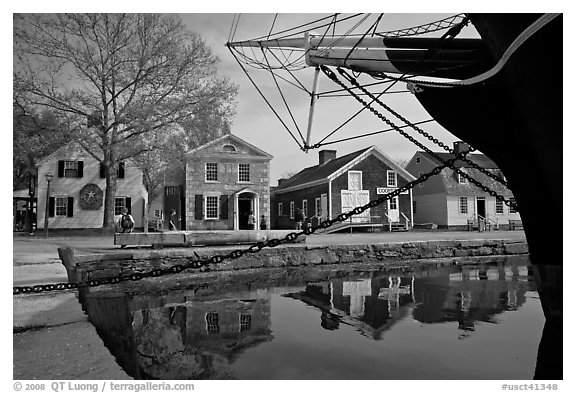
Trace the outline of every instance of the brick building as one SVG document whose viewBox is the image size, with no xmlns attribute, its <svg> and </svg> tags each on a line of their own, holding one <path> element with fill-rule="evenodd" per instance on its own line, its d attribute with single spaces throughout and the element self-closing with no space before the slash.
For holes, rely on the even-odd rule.
<svg viewBox="0 0 576 393">
<path fill-rule="evenodd" d="M 92 155 L 88 153 L 76 142 L 71 142 L 41 160 L 37 165 L 37 199 L 38 203 L 37 220 L 38 229 L 44 228 L 47 182 L 45 175 L 49 173 L 53 175 L 50 185 L 50 192 L 48 208 L 48 228 L 101 228 L 103 224 L 103 217 L 104 209 L 103 205 L 106 182 L 101 165 Z M 142 171 L 129 161 L 120 163 L 117 169 L 118 175 L 115 202 L 115 215 L 120 217 L 122 208 L 126 207 L 133 217 L 137 228 L 143 227 L 144 215 L 144 207 L 148 197 L 143 182 Z"/>
<path fill-rule="evenodd" d="M 262 215 L 266 218 L 266 223 L 270 223 L 270 169 L 269 164 L 272 156 L 234 135 L 228 134 L 188 152 L 186 157 L 185 210 L 186 230 L 200 230 L 207 229 L 211 230 L 224 229 L 237 230 L 248 229 L 248 214 L 253 211 L 255 218 L 255 229 L 259 228 Z"/>
<path fill-rule="evenodd" d="M 439 175 L 434 176 L 413 188 L 414 202 L 414 217 L 417 224 L 433 223 L 442 228 L 459 230 L 466 229 L 470 225 L 478 226 L 479 221 L 485 223 L 487 228 L 493 228 L 508 227 L 510 220 L 519 222 L 520 216 L 518 212 L 476 186 L 452 169 L 444 168 Z M 455 166 L 470 176 L 508 199 L 513 198 L 512 191 L 464 161 L 456 161 Z M 417 151 L 405 168 L 416 177 L 433 169 L 441 163 L 428 153 L 423 151 Z M 504 179 L 503 173 L 492 160 L 483 154 L 467 154 L 468 159 L 495 175 Z M 456 154 L 469 146 L 462 142 L 456 142 L 453 149 Z M 453 157 L 452 153 L 438 152 L 437 155 L 445 161 Z"/>
<path fill-rule="evenodd" d="M 413 176 L 393 161 L 376 147 L 372 146 L 337 158 L 335 150 L 324 150 L 319 152 L 319 164 L 305 169 L 288 179 L 280 179 L 279 184 L 272 192 L 272 228 L 283 229 L 295 227 L 294 216 L 296 208 L 300 209 L 309 222 L 315 225 L 324 220 L 334 218 L 340 213 L 349 211 L 414 180 Z M 412 193 L 408 191 L 376 207 L 366 210 L 362 215 L 353 217 L 353 223 L 375 226 L 384 226 L 390 228 L 392 224 L 410 228 L 413 222 L 412 213 Z"/>
</svg>

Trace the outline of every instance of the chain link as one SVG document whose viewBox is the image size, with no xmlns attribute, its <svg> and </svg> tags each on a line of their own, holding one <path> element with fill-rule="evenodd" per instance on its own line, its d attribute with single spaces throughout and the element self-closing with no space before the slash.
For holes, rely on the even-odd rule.
<svg viewBox="0 0 576 393">
<path fill-rule="evenodd" d="M 441 158 L 440 156 L 408 134 L 378 111 L 374 108 L 366 101 L 359 96 L 341 81 L 338 78 L 334 72 L 325 66 L 321 66 L 322 71 L 332 80 L 338 84 L 376 116 L 398 132 L 407 139 L 425 151 L 441 163 L 448 162 Z M 512 201 L 506 199 L 495 191 L 484 185 L 454 165 L 449 167 L 460 174 L 469 181 L 492 196 L 510 206 L 518 210 L 517 205 Z M 358 84 L 356 80 L 348 75 L 344 70 L 338 69 L 341 74 L 353 84 L 361 90 L 377 103 L 394 114 L 395 112 L 371 93 Z M 411 123 L 400 115 L 396 115 L 413 128 L 419 128 Z M 474 151 L 476 149 L 470 148 L 467 153 Z M 464 162 L 471 162 L 465 158 Z M 425 131 L 421 130 L 423 132 L 430 137 Z M 433 137 L 432 141 L 437 140 Z"/>
</svg>

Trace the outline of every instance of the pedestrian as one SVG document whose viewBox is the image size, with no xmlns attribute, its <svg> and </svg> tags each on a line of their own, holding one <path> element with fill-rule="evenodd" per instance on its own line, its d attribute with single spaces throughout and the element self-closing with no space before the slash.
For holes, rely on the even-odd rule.
<svg viewBox="0 0 576 393">
<path fill-rule="evenodd" d="M 176 218 L 176 212 L 173 208 L 170 212 L 169 217 L 169 230 L 172 231 L 177 229 L 175 224 Z"/>
<path fill-rule="evenodd" d="M 248 216 L 248 228 L 249 230 L 253 230 L 254 229 L 254 225 L 255 221 L 254 215 L 252 211 L 251 210 Z"/>
<path fill-rule="evenodd" d="M 134 230 L 135 222 L 133 218 L 129 213 L 127 208 L 123 207 L 121 211 L 122 212 L 122 216 L 120 220 L 120 225 L 122 229 L 122 233 L 130 233 Z"/>
<path fill-rule="evenodd" d="M 298 208 L 297 207 L 294 215 L 294 219 L 296 224 L 296 228 L 297 230 L 301 230 L 302 228 L 303 215 L 302 211 Z"/>
<path fill-rule="evenodd" d="M 260 230 L 266 230 L 266 228 L 267 224 L 266 219 L 264 215 L 261 216 L 260 225 Z"/>
</svg>

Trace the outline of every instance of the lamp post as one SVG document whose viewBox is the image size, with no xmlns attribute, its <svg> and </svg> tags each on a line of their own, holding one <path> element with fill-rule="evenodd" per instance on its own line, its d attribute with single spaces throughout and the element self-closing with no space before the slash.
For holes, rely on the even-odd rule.
<svg viewBox="0 0 576 393">
<path fill-rule="evenodd" d="M 47 182 L 47 188 L 46 203 L 45 210 L 44 229 L 44 237 L 48 239 L 48 221 L 49 209 L 50 183 L 53 177 L 52 173 L 48 173 L 44 176 Z"/>
</svg>

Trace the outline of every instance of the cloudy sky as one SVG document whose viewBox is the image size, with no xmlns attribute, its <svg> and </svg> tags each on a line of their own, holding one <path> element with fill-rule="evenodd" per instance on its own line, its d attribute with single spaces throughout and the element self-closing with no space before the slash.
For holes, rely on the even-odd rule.
<svg viewBox="0 0 576 393">
<path fill-rule="evenodd" d="M 319 149 L 303 152 L 268 106 L 225 45 L 231 34 L 234 17 L 232 13 L 188 13 L 179 15 L 190 29 L 200 34 L 221 60 L 219 73 L 227 76 L 240 86 L 232 132 L 274 156 L 271 165 L 271 185 L 275 185 L 278 178 L 298 171 L 305 167 L 317 164 Z M 280 13 L 245 13 L 240 16 L 232 41 L 240 41 L 268 35 L 271 29 L 273 33 L 314 21 L 331 14 Z M 362 107 L 352 98 L 344 93 L 342 97 L 322 98 L 316 104 L 311 143 L 317 142 L 357 112 Z M 337 150 L 338 156 L 375 144 L 394 160 L 408 160 L 418 148 L 394 131 L 328 145 L 322 148 Z M 293 133 L 298 137 L 296 128 L 270 74 L 264 70 L 247 67 L 249 74 Z M 431 119 L 413 96 L 407 92 L 403 82 L 393 88 L 406 93 L 388 94 L 382 97 L 385 103 L 413 122 Z M 280 86 L 302 134 L 306 136 L 310 99 L 307 93 L 280 80 Z M 452 13 L 436 14 L 384 14 L 378 25 L 378 31 L 385 31 L 414 26 L 434 21 L 456 14 L 461 10 Z M 326 141 L 333 141 L 352 136 L 384 129 L 389 127 L 373 115 L 364 111 Z M 434 122 L 421 126 L 445 143 L 450 144 L 457 139 Z M 313 79 L 313 69 L 309 68 L 294 73 L 302 84 L 311 90 Z M 320 73 L 319 91 L 333 90 L 339 87 Z M 373 14 L 353 32 L 361 35 L 376 20 L 379 14 Z M 467 28 L 460 37 L 473 37 L 477 34 L 473 28 Z M 257 49 L 254 56 L 263 58 Z"/>
</svg>

